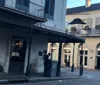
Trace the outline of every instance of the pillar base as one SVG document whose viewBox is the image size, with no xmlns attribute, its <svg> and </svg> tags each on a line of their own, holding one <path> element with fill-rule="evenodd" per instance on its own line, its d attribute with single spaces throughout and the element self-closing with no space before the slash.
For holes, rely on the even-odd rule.
<svg viewBox="0 0 100 85">
<path fill-rule="evenodd" d="M 74 72 L 74 64 L 72 64 L 71 71 L 72 72 Z"/>
<path fill-rule="evenodd" d="M 80 66 L 80 71 L 79 76 L 82 76 L 83 74 L 83 65 Z"/>
</svg>

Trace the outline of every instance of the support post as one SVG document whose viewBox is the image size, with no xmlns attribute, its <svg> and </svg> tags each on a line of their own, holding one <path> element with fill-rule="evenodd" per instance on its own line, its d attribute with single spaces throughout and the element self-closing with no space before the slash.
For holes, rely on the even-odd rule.
<svg viewBox="0 0 100 85">
<path fill-rule="evenodd" d="M 82 76 L 83 74 L 83 43 L 81 43 L 81 47 L 80 56 L 80 69 L 79 76 Z"/>
<path fill-rule="evenodd" d="M 28 60 L 26 72 L 26 75 L 29 79 L 30 77 L 31 67 L 30 62 L 30 58 L 31 50 L 32 38 L 32 29 L 30 29 L 29 40 L 28 53 Z"/>
<path fill-rule="evenodd" d="M 58 58 L 57 71 L 56 76 L 59 77 L 60 77 L 60 71 L 61 63 L 61 59 L 62 47 L 62 41 L 61 40 L 62 38 L 60 36 L 59 48 Z"/>
<path fill-rule="evenodd" d="M 75 47 L 75 43 L 73 43 L 73 51 L 72 62 L 71 72 L 74 72 L 74 55 Z"/>
</svg>

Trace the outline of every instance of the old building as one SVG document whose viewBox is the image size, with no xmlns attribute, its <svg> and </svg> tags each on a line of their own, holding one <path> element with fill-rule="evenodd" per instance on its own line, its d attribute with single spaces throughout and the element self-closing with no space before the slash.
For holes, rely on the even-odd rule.
<svg viewBox="0 0 100 85">
<path fill-rule="evenodd" d="M 84 42 L 84 39 L 82 39 L 78 37 L 67 34 L 66 34 L 64 29 L 65 27 L 66 4 L 66 0 L 60 0 L 62 1 L 54 0 L 0 0 L 0 71 L 12 75 L 10 74 L 19 75 L 24 75 L 30 72 L 35 73 L 43 72 L 43 54 L 42 54 L 44 50 L 47 50 L 48 46 L 48 42 L 52 42 L 59 43 L 60 41 L 59 48 L 59 58 L 56 60 L 58 61 L 57 66 L 57 75 L 59 75 L 60 71 L 60 64 L 61 52 L 61 48 L 62 42 L 75 42 L 79 43 Z"/>
<path fill-rule="evenodd" d="M 100 69 L 100 14 L 99 16 L 100 10 L 100 6 L 99 8 L 100 3 L 96 3 L 98 4 L 93 4 L 89 7 L 87 8 L 84 6 L 83 6 L 72 8 L 67 9 L 66 22 L 67 23 L 66 28 L 69 31 L 67 31 L 70 35 L 72 32 L 71 28 L 72 29 L 76 28 L 75 33 L 74 31 L 74 35 L 82 37 L 85 39 L 85 42 L 83 46 L 83 52 L 84 50 L 83 57 L 83 64 L 85 68 L 92 69 L 96 69 L 94 68 Z M 80 58 L 80 44 L 75 44 L 75 50 L 74 59 L 75 67 L 78 67 L 79 66 Z M 80 24 L 76 24 L 70 25 L 69 22 L 70 22 L 76 18 L 79 18 L 85 22 L 86 24 L 84 25 Z M 66 49 L 71 50 L 74 48 L 71 46 L 73 46 L 72 44 L 67 44 L 67 45 Z M 71 58 L 69 59 L 73 59 L 72 58 L 71 52 L 73 51 L 71 51 L 67 53 L 69 55 L 66 55 L 71 57 Z M 70 61 L 70 66 L 72 62 L 71 61 L 71 60 Z M 64 63 L 65 62 L 61 63 L 64 64 Z"/>
</svg>

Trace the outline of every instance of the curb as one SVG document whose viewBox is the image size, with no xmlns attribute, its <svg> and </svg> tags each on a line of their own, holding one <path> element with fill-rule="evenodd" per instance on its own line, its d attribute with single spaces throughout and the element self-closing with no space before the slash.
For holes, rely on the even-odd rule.
<svg viewBox="0 0 100 85">
<path fill-rule="evenodd" d="M 1 79 L 0 82 L 0 84 L 8 84 L 10 82 L 6 79 Z"/>
<path fill-rule="evenodd" d="M 59 77 L 61 78 L 51 78 L 39 79 L 32 79 L 34 80 L 30 79 L 29 82 L 30 84 L 31 82 L 34 83 L 39 82 L 50 81 L 63 80 L 68 80 L 72 79 L 70 80 L 75 79 L 79 79 L 81 77 L 73 78 L 63 78 Z"/>
<path fill-rule="evenodd" d="M 24 83 L 34 83 L 39 82 L 50 81 L 63 80 L 68 80 L 72 79 L 70 80 L 75 79 L 79 79 L 81 77 L 72 78 L 68 78 L 58 77 L 56 78 L 35 78 L 31 79 L 27 80 L 29 79 L 25 80 L 10 80 L 10 81 L 6 79 L 0 80 L 0 84 L 11 84 Z"/>
</svg>

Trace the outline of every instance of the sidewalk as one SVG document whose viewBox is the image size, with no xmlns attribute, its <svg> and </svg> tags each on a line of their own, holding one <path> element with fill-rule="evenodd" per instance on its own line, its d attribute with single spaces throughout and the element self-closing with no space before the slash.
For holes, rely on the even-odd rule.
<svg viewBox="0 0 100 85">
<path fill-rule="evenodd" d="M 91 70 L 85 69 L 83 69 L 83 76 L 80 77 L 85 78 L 95 80 L 100 80 L 100 70 L 97 70 L 93 69 L 95 70 L 89 69 Z M 75 67 L 74 72 L 71 72 L 71 68 L 65 67 L 67 68 L 62 68 L 62 71 L 68 73 L 78 76 L 79 76 L 79 69 L 76 69 Z"/>
<path fill-rule="evenodd" d="M 62 80 L 69 80 L 76 79 L 80 78 L 80 77 L 69 72 L 68 73 L 63 71 L 63 69 L 61 72 L 61 76 L 59 77 L 45 77 L 39 76 L 41 77 L 37 76 L 39 77 L 32 77 L 32 75 L 30 79 L 26 78 L 24 80 L 24 78 L 20 80 L 21 79 L 17 80 L 13 81 L 15 80 L 13 78 L 12 81 L 10 81 L 6 79 L 2 79 L 0 80 L 0 84 L 4 84 L 17 83 L 21 83 L 28 82 L 26 83 L 30 82 L 28 83 L 32 82 L 36 82 L 49 81 Z M 16 81 L 16 82 L 15 83 L 15 81 Z"/>
<path fill-rule="evenodd" d="M 70 74 L 65 72 L 61 72 L 61 76 L 59 77 L 31 77 L 29 81 L 32 82 L 32 81 L 35 82 L 39 81 L 37 82 L 42 81 L 48 81 L 61 80 L 73 79 L 77 79 L 81 77 L 73 74 Z"/>
</svg>

